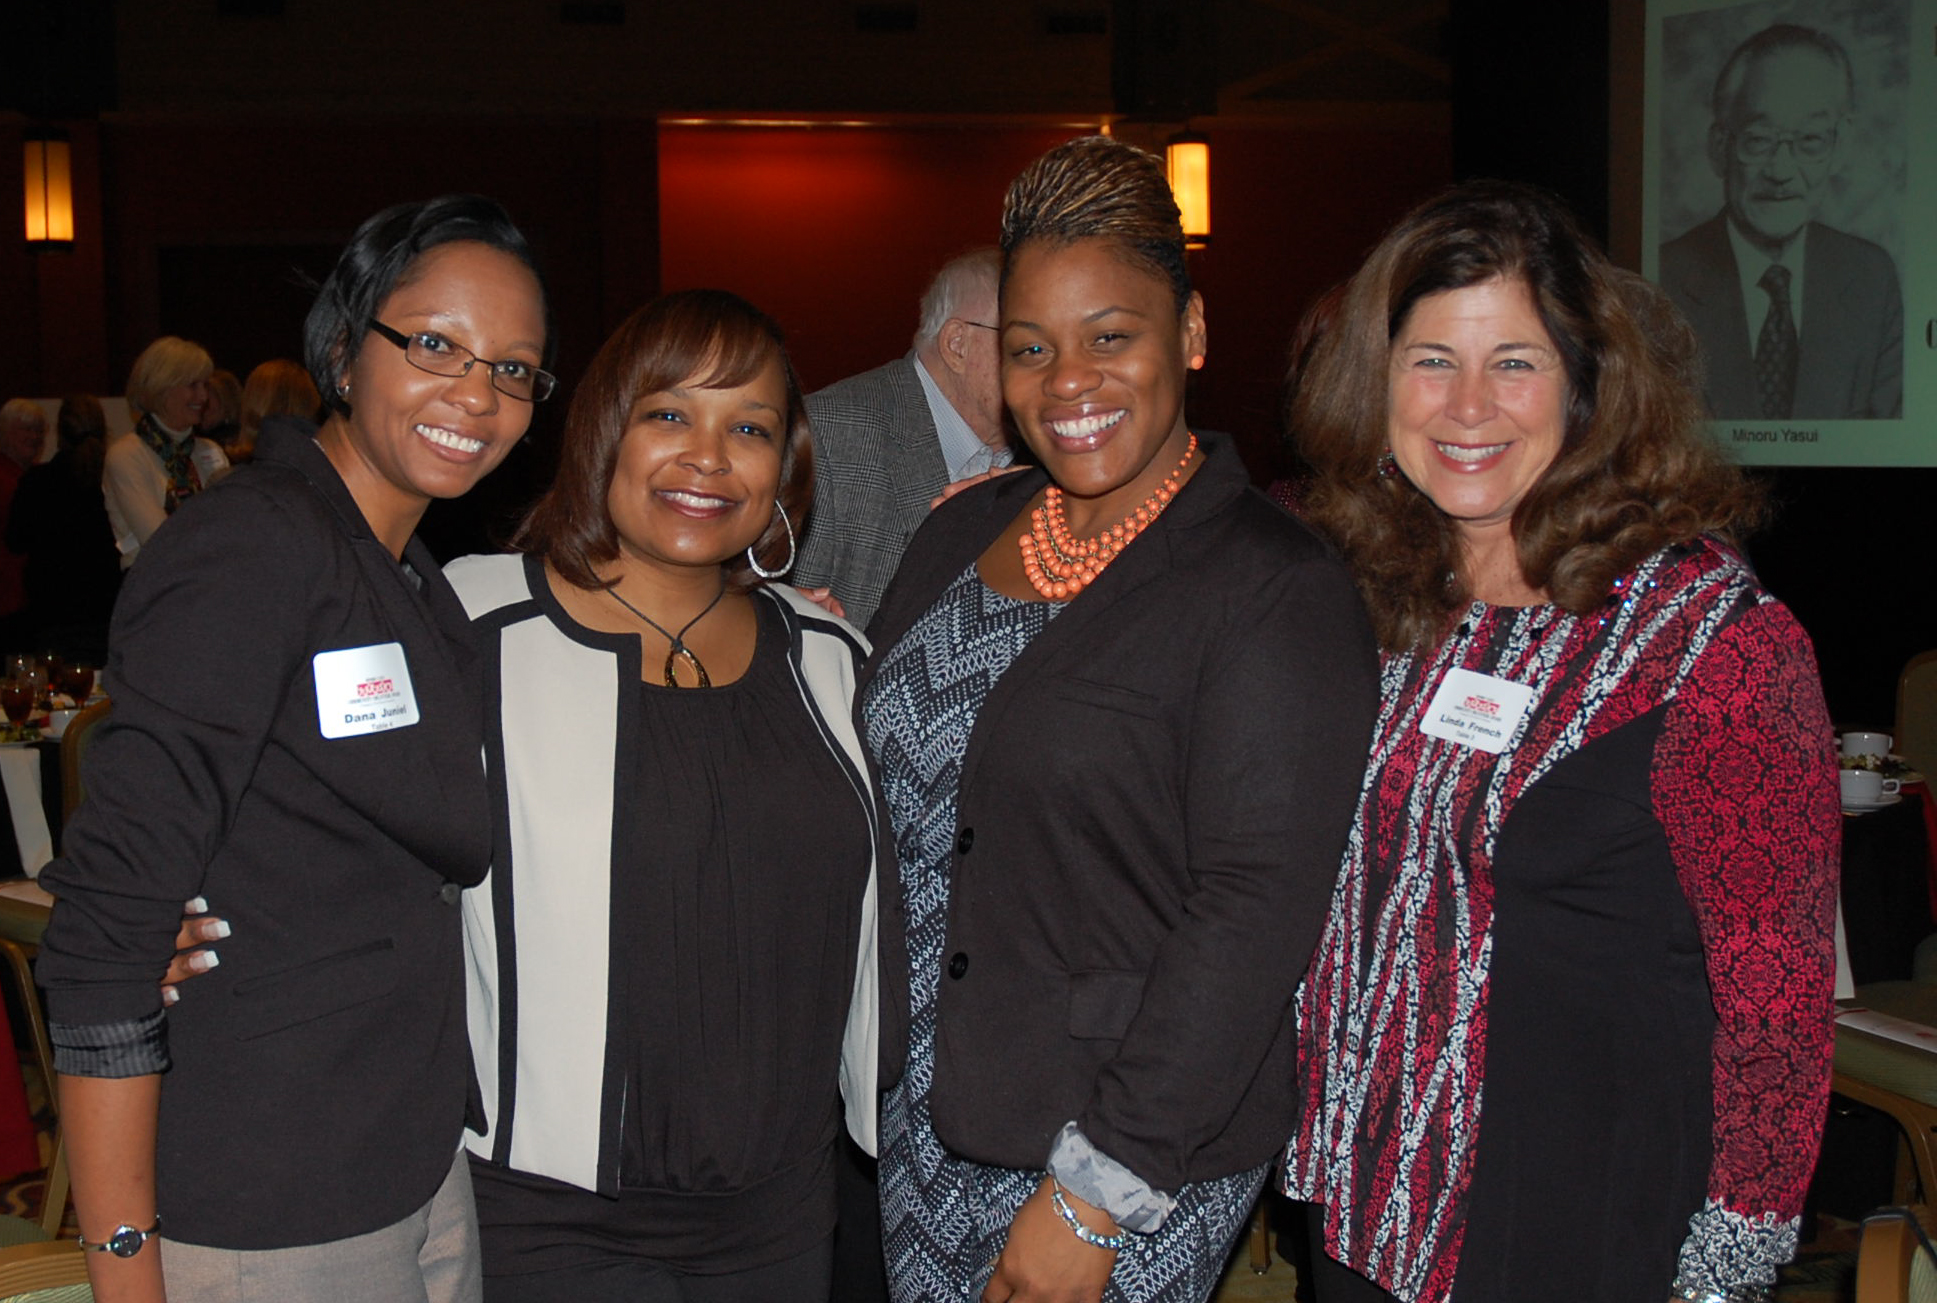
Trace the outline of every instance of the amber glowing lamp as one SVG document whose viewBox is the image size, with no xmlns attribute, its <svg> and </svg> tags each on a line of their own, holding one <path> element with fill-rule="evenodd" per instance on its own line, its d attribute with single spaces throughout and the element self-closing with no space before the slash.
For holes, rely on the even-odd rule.
<svg viewBox="0 0 1937 1303">
<path fill-rule="evenodd" d="M 70 143 L 59 139 L 30 139 L 24 142 L 25 238 L 30 247 L 57 248 L 71 245 L 74 239 L 74 211 Z"/>
</svg>

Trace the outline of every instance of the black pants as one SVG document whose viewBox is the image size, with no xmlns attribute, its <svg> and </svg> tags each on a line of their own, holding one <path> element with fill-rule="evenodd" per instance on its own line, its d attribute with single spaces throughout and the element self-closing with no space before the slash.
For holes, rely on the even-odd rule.
<svg viewBox="0 0 1937 1303">
<path fill-rule="evenodd" d="M 887 1303 L 876 1159 L 869 1157 L 843 1132 L 837 1145 L 836 1168 L 837 1223 L 834 1237 L 832 1303 Z"/>
<path fill-rule="evenodd" d="M 690 1275 L 640 1259 L 614 1259 L 600 1264 L 565 1270 L 483 1278 L 485 1303 L 828 1303 L 832 1248 L 831 1238 L 794 1257 L 768 1266 L 718 1275 Z"/>
</svg>

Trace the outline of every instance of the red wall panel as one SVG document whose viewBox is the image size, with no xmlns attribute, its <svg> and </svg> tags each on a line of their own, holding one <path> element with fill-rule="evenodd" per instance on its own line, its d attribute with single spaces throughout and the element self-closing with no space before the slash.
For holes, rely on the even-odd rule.
<svg viewBox="0 0 1937 1303">
<path fill-rule="evenodd" d="M 1041 128 L 789 128 L 666 126 L 660 134 L 661 280 L 667 289 L 714 285 L 741 293 L 773 314 L 785 327 L 802 381 L 813 389 L 906 352 L 920 292 L 936 266 L 956 251 L 997 238 L 1002 196 L 1010 179 L 1038 153 L 1076 132 Z M 1449 137 L 1442 131 L 1312 130 L 1213 128 L 1213 246 L 1192 256 L 1192 275 L 1206 299 L 1212 344 L 1208 367 L 1194 378 L 1192 420 L 1238 434 L 1255 474 L 1267 476 L 1275 460 L 1284 345 L 1304 308 L 1328 286 L 1349 275 L 1393 218 L 1451 179 Z"/>
</svg>

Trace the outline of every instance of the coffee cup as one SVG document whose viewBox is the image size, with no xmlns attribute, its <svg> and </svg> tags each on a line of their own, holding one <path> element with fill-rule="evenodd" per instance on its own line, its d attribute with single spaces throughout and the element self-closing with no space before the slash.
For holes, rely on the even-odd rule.
<svg viewBox="0 0 1937 1303">
<path fill-rule="evenodd" d="M 66 728 L 79 711 L 75 709 L 57 709 L 49 712 L 48 724 L 46 730 L 47 735 L 57 739 L 63 736 Z"/>
<path fill-rule="evenodd" d="M 1841 754 L 1848 757 L 1869 756 L 1881 759 L 1887 757 L 1890 752 L 1893 740 L 1890 735 L 1877 732 L 1855 731 L 1841 734 Z"/>
<path fill-rule="evenodd" d="M 1886 797 L 1898 795 L 1900 787 L 1899 780 L 1885 777 L 1874 770 L 1856 769 L 1844 769 L 1839 772 L 1842 805 L 1849 808 L 1874 807 L 1883 804 Z"/>
</svg>

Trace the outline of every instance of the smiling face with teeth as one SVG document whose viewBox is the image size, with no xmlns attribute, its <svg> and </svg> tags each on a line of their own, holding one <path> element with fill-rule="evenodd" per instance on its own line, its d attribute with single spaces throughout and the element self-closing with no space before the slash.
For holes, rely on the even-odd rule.
<svg viewBox="0 0 1937 1303">
<path fill-rule="evenodd" d="M 1553 462 L 1563 445 L 1568 388 L 1562 361 L 1522 279 L 1493 280 L 1424 297 L 1415 304 L 1392 343 L 1388 417 L 1390 453 L 1406 478 L 1457 524 L 1470 556 L 1513 557 L 1512 513 Z"/>
<path fill-rule="evenodd" d="M 720 567 L 759 539 L 773 517 L 788 426 L 789 399 L 786 378 L 776 355 L 741 385 L 708 387 L 714 369 L 710 364 L 672 388 L 640 395 L 631 408 L 606 496 L 621 558 L 629 565 L 679 572 Z"/>
<path fill-rule="evenodd" d="M 1185 380 L 1192 359 L 1205 353 L 1206 333 L 1201 299 L 1194 292 L 1180 315 L 1172 285 L 1099 236 L 1062 243 L 1042 239 L 1025 243 L 1012 254 L 1001 301 L 1004 396 L 1021 434 L 1064 493 L 1070 529 L 1083 537 L 1117 522 L 1141 504 L 1176 466 L 1189 441 L 1184 409 Z"/>
<path fill-rule="evenodd" d="M 431 499 L 460 497 L 499 464 L 525 432 L 532 414 L 532 403 L 504 395 L 491 386 L 487 367 L 474 365 L 465 376 L 436 376 L 409 364 L 403 351 L 380 342 L 360 349 L 347 375 L 351 413 L 333 415 L 317 437 L 377 536 L 398 555 Z M 436 246 L 420 254 L 378 309 L 377 320 L 404 333 L 434 332 L 480 357 L 541 364 L 546 334 L 542 290 L 530 269 L 512 255 L 477 241 L 456 241 Z"/>
<path fill-rule="evenodd" d="M 155 409 L 155 416 L 162 424 L 175 431 L 187 431 L 196 429 L 210 403 L 210 391 L 208 377 L 203 377 L 189 382 L 173 386 L 164 391 Z"/>
</svg>

